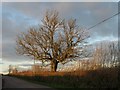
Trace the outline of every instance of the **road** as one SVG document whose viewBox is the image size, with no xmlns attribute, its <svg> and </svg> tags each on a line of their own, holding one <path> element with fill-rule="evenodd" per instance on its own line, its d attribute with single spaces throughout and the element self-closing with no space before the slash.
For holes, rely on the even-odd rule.
<svg viewBox="0 0 120 90">
<path fill-rule="evenodd" d="M 46 86 L 33 83 L 23 80 L 13 77 L 8 76 L 4 76 L 2 77 L 3 79 L 3 88 L 51 88 L 47 86 Z"/>
</svg>

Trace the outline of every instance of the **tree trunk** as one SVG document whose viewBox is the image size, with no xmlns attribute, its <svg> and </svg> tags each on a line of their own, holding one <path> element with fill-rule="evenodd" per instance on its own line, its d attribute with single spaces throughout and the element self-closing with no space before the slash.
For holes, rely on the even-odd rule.
<svg viewBox="0 0 120 90">
<path fill-rule="evenodd" d="M 54 60 L 55 61 L 51 61 L 51 70 L 52 72 L 56 72 L 58 64 L 58 61 Z"/>
</svg>

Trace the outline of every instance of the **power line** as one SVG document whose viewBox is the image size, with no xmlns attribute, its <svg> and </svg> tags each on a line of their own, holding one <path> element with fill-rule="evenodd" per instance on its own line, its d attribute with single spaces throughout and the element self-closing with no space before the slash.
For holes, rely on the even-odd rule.
<svg viewBox="0 0 120 90">
<path fill-rule="evenodd" d="M 86 30 L 89 30 L 93 28 L 102 23 L 118 15 L 119 13 L 120 15 L 120 12 L 117 13 L 110 17 L 106 19 L 105 19 L 98 23 L 93 26 L 92 26 Z"/>
<path fill-rule="evenodd" d="M 98 23 L 93 26 L 92 26 L 86 30 L 89 30 L 93 28 L 102 23 L 118 15 L 119 13 L 120 15 L 120 12 L 117 13 L 110 17 L 106 19 L 105 19 Z M 30 61 L 25 61 L 28 62 L 32 62 Z M 34 61 L 35 61 L 35 60 L 34 59 Z M 24 61 L 24 63 L 25 63 L 25 62 Z M 35 62 L 34 63 L 35 65 Z M 18 65 L 19 65 L 19 64 L 18 63 Z"/>
</svg>

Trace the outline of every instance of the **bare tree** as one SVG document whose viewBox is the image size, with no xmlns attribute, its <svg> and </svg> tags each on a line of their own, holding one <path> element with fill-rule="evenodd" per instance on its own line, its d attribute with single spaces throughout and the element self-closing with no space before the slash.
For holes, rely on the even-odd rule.
<svg viewBox="0 0 120 90">
<path fill-rule="evenodd" d="M 10 74 L 12 70 L 12 66 L 10 64 L 9 67 L 9 71 L 8 69 L 9 73 Z"/>
<path fill-rule="evenodd" d="M 118 60 L 118 44 L 115 42 L 109 42 L 105 43 L 106 42 L 102 43 L 99 45 L 98 46 L 95 51 L 93 55 L 94 59 L 94 63 L 96 66 L 96 63 L 98 68 L 98 66 L 103 67 L 108 67 L 108 65 L 113 66 L 117 66 Z"/>
<path fill-rule="evenodd" d="M 85 40 L 85 39 L 89 37 L 88 32 L 87 32 L 83 29 L 82 29 L 77 25 L 76 24 L 76 19 L 71 19 L 67 21 L 64 19 L 60 19 L 57 11 L 47 11 L 45 14 L 44 19 L 43 17 L 42 23 L 38 28 L 36 27 L 30 28 L 28 32 L 27 33 L 23 33 L 17 36 L 17 38 L 16 43 L 17 41 L 16 49 L 18 53 L 22 55 L 33 56 L 36 60 L 40 60 L 43 62 L 52 62 L 50 63 L 51 67 L 51 71 L 56 71 L 58 64 L 59 63 L 63 63 L 63 64 L 68 62 L 71 60 L 78 58 L 81 54 L 79 49 L 80 49 L 83 44 Z"/>
</svg>

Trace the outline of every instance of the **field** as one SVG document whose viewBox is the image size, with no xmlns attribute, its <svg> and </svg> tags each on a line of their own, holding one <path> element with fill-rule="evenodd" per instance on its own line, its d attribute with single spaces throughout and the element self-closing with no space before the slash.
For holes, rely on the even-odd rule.
<svg viewBox="0 0 120 90">
<path fill-rule="evenodd" d="M 35 74 L 36 73 L 32 74 L 31 72 L 31 75 L 29 70 L 29 74 L 27 71 L 23 73 L 25 74 L 21 73 L 23 72 L 17 74 L 11 75 L 13 76 L 17 76 L 15 77 L 21 78 L 26 80 L 31 81 L 36 83 L 45 84 L 52 87 L 57 88 L 68 88 L 66 87 L 73 88 L 120 88 L 120 80 L 119 73 L 120 75 L 119 68 L 120 67 L 116 67 L 112 68 L 104 68 L 95 70 L 83 71 L 78 70 L 73 72 L 46 72 L 48 71 L 44 72 L 40 72 Z"/>
</svg>

